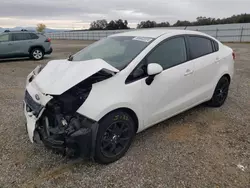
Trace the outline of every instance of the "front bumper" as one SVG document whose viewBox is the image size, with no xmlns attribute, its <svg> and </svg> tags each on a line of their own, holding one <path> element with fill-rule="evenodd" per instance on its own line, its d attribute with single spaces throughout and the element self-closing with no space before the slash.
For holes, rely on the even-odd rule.
<svg viewBox="0 0 250 188">
<path fill-rule="evenodd" d="M 97 132 L 99 124 L 96 122 L 78 114 L 73 118 L 71 120 L 68 124 L 68 126 L 63 129 L 50 128 L 43 123 L 44 113 L 44 107 L 40 112 L 38 116 L 34 115 L 36 112 L 32 110 L 29 104 L 27 104 L 27 100 L 24 100 L 24 112 L 26 119 L 26 127 L 28 132 L 29 138 L 32 142 L 38 143 L 42 141 L 46 147 L 64 155 L 71 156 L 79 156 L 84 157 L 93 158 L 94 154 L 95 145 Z M 50 134 L 47 133 L 50 132 Z"/>
<path fill-rule="evenodd" d="M 71 156 L 78 156 L 91 158 L 94 156 L 95 140 L 97 132 L 98 126 L 99 126 L 97 122 L 88 122 L 87 117 L 85 121 L 85 122 L 79 120 L 81 119 L 78 118 L 72 118 L 72 119 L 69 123 L 68 127 L 63 130 L 53 130 L 53 135 L 48 135 L 47 132 L 49 131 L 43 128 L 39 127 L 34 131 L 39 135 L 39 137 L 47 148 L 51 149 L 60 153 L 64 155 Z M 80 121 L 82 126 L 77 129 L 75 128 L 75 124 L 80 124 Z"/>
</svg>

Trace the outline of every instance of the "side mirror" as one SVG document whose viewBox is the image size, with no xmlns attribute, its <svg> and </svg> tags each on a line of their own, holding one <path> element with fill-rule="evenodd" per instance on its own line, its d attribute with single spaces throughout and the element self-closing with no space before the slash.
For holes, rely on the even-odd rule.
<svg viewBox="0 0 250 188">
<path fill-rule="evenodd" d="M 155 76 L 159 74 L 163 71 L 163 69 L 161 65 L 156 63 L 150 63 L 149 65 L 148 63 L 147 70 L 147 74 L 149 75 L 147 79 L 146 78 L 146 83 L 147 85 L 151 85 L 154 80 Z"/>
<path fill-rule="evenodd" d="M 68 59 L 68 61 L 72 61 L 73 59 L 73 55 L 71 54 Z"/>
<path fill-rule="evenodd" d="M 160 64 L 156 63 L 150 63 L 149 65 L 148 63 L 147 70 L 147 74 L 150 76 L 154 76 L 161 73 L 163 70 L 162 66 Z"/>
</svg>

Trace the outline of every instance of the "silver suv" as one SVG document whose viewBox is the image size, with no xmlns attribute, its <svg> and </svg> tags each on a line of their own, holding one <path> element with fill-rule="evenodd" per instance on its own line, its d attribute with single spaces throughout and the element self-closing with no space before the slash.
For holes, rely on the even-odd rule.
<svg viewBox="0 0 250 188">
<path fill-rule="evenodd" d="M 51 43 L 51 39 L 42 34 L 26 31 L 12 31 L 14 32 L 7 31 L 3 32 L 5 33 L 0 33 L 0 58 L 4 58 L 25 57 L 29 57 L 35 60 L 39 60 L 43 59 L 44 55 L 47 54 L 51 54 L 53 50 L 52 51 Z"/>
</svg>

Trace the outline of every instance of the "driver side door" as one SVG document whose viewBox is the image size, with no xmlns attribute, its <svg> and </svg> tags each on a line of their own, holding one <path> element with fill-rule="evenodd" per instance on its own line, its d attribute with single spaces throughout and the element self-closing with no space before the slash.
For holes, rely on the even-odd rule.
<svg viewBox="0 0 250 188">
<path fill-rule="evenodd" d="M 0 35 L 0 57 L 2 58 L 11 57 L 9 56 L 13 55 L 12 44 L 11 38 L 9 33 L 4 34 Z"/>
<path fill-rule="evenodd" d="M 143 110 L 144 118 L 144 127 L 146 128 L 157 123 L 162 121 L 174 115 L 191 107 L 194 103 L 193 93 L 194 89 L 194 63 L 191 61 L 189 61 L 189 55 L 187 51 L 187 47 L 186 38 L 183 36 L 179 36 L 173 38 L 167 39 L 154 48 L 146 57 L 145 60 L 146 64 L 155 63 L 160 64 L 163 68 L 163 72 L 155 76 L 153 82 L 149 85 L 146 84 L 145 79 L 142 83 Z"/>
</svg>

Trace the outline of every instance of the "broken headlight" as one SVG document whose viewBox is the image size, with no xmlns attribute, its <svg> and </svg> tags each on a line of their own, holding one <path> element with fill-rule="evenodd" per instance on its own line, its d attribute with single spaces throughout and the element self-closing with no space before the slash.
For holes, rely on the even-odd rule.
<svg viewBox="0 0 250 188">
<path fill-rule="evenodd" d="M 34 80 L 35 77 L 40 73 L 43 68 L 43 66 L 41 65 L 39 65 L 27 76 L 26 85 Z"/>
<path fill-rule="evenodd" d="M 112 77 L 112 74 L 106 72 L 101 70 L 73 87 L 62 94 L 58 96 L 53 96 L 53 98 L 49 104 L 49 106 L 59 106 L 61 110 L 60 110 L 62 114 L 67 115 L 71 115 L 75 113 L 85 101 L 87 98 L 92 88 L 92 84 L 102 81 L 111 77 Z"/>
</svg>

